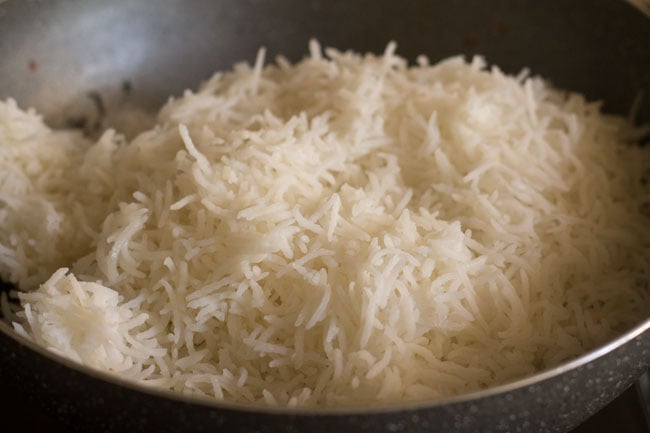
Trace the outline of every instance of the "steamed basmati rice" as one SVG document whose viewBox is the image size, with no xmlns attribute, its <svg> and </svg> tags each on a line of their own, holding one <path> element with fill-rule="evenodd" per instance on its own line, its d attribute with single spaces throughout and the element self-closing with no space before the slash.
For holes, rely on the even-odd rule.
<svg viewBox="0 0 650 433">
<path fill-rule="evenodd" d="M 600 106 L 577 94 L 556 91 L 538 78 L 508 76 L 476 56 L 469 63 L 457 56 L 432 65 L 422 56 L 412 68 L 389 45 L 383 57 L 325 50 L 312 41 L 309 57 L 294 65 L 282 58 L 264 68 L 264 49 L 253 66 L 238 63 L 232 72 L 216 74 L 198 90 L 169 101 L 159 113 L 157 126 L 129 140 L 109 129 L 95 143 L 75 132 L 50 130 L 33 111 L 21 111 L 13 100 L 0 103 L 0 276 L 22 289 L 15 328 L 27 338 L 78 362 L 153 386 L 227 400 L 288 406 L 365 404 L 435 398 L 469 392 L 520 378 L 577 356 L 649 316 L 650 239 L 648 221 L 650 151 L 634 145 L 647 131 L 600 112 Z"/>
</svg>

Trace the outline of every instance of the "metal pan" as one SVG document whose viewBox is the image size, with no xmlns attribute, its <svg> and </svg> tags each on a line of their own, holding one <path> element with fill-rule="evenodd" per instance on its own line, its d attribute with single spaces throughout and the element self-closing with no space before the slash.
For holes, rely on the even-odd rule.
<svg viewBox="0 0 650 433">
<path fill-rule="evenodd" d="M 650 96 L 650 19 L 628 4 L 617 0 L 530 1 L 516 0 L 460 0 L 399 2 L 386 0 L 329 1 L 199 0 L 120 1 L 82 0 L 10 0 L 0 4 L 0 99 L 10 96 L 45 113 L 49 123 L 61 125 L 74 120 L 90 129 L 103 115 L 127 106 L 151 109 L 183 90 L 242 59 L 252 60 L 259 45 L 267 46 L 270 56 L 282 53 L 295 60 L 305 54 L 307 39 L 315 36 L 325 45 L 379 53 L 390 39 L 399 42 L 399 54 L 411 59 L 422 52 L 434 60 L 457 53 L 480 53 L 510 73 L 527 67 L 562 87 L 582 92 L 592 99 L 604 99 L 607 112 L 626 113 L 640 91 Z M 599 349 L 559 367 L 510 384 L 447 400 L 373 408 L 315 409 L 273 409 L 257 405 L 230 404 L 185 397 L 136 385 L 81 367 L 32 345 L 0 322 L 0 384 L 19 388 L 43 407 L 68 422 L 72 430 L 181 432 L 185 431 L 272 432 L 436 432 L 465 431 L 469 432 L 566 431 L 608 403 L 650 367 L 650 318 Z M 638 110 L 640 120 L 650 121 L 650 103 L 647 97 Z"/>
</svg>

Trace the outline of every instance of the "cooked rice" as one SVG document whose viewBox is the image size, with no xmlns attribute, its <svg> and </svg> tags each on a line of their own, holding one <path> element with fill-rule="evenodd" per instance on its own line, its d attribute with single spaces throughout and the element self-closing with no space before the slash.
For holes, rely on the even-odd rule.
<svg viewBox="0 0 650 433">
<path fill-rule="evenodd" d="M 282 58 L 264 68 L 264 49 L 253 66 L 239 64 L 162 107 L 156 126 L 129 141 L 110 129 L 95 143 L 75 132 L 50 130 L 33 110 L 23 111 L 11 100 L 0 103 L 0 276 L 23 290 L 16 331 L 53 351 L 83 364 L 157 387 L 232 401 L 257 401 L 286 406 L 365 404 L 437 398 L 476 390 L 517 379 L 578 356 L 649 315 L 650 236 L 648 222 L 650 151 L 633 144 L 648 130 L 633 127 L 622 118 L 603 114 L 598 103 L 588 102 L 582 95 L 557 91 L 536 77 L 506 75 L 477 56 L 468 63 L 460 56 L 431 65 L 424 56 L 411 68 L 390 43 L 382 57 L 325 49 L 311 41 L 309 57 L 294 65 Z"/>
</svg>

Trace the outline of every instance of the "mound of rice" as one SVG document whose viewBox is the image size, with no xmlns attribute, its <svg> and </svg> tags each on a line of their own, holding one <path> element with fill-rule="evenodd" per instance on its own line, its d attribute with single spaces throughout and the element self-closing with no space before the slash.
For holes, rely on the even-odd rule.
<svg viewBox="0 0 650 433">
<path fill-rule="evenodd" d="M 5 313 L 20 333 L 51 350 L 89 366 L 157 387 L 227 400 L 290 406 L 364 404 L 436 398 L 477 390 L 526 376 L 582 354 L 649 315 L 650 239 L 648 220 L 650 150 L 633 144 L 646 132 L 620 118 L 602 114 L 598 105 L 577 94 L 555 91 L 539 78 L 506 75 L 477 57 L 468 62 L 457 56 L 432 65 L 422 56 L 413 68 L 394 54 L 394 43 L 380 56 L 324 50 L 312 41 L 309 57 L 294 65 L 282 58 L 265 68 L 262 49 L 253 67 L 242 63 L 161 108 L 156 126 L 129 141 L 110 129 L 95 143 L 75 132 L 50 130 L 33 111 L 21 111 L 12 99 L 0 104 L 0 277 L 19 286 L 22 311 L 13 316 L 5 301 Z"/>
</svg>

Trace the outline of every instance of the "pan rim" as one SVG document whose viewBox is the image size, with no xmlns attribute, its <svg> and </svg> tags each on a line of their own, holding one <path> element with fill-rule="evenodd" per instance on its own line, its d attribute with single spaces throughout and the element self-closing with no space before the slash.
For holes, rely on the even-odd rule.
<svg viewBox="0 0 650 433">
<path fill-rule="evenodd" d="M 45 358 L 74 371 L 97 380 L 148 396 L 206 409 L 261 414 L 272 416 L 289 416 L 293 417 L 314 416 L 327 417 L 381 414 L 439 408 L 450 405 L 471 403 L 484 399 L 508 394 L 560 376 L 587 365 L 620 348 L 635 339 L 650 331 L 650 316 L 625 332 L 603 344 L 573 359 L 546 370 L 509 382 L 477 391 L 444 398 L 394 403 L 381 403 L 370 405 L 356 405 L 316 407 L 312 406 L 291 408 L 284 406 L 272 406 L 261 403 L 232 402 L 225 400 L 219 400 L 197 395 L 187 395 L 125 379 L 113 374 L 90 367 L 69 359 L 35 343 L 20 335 L 0 315 L 0 333 L 34 354 Z M 626 0 L 625 2 L 650 19 L 650 4 L 641 0 Z M 0 0 L 1 8 L 6 0 Z"/>
<path fill-rule="evenodd" d="M 617 337 L 573 359 L 546 370 L 503 384 L 472 392 L 444 398 L 404 402 L 381 403 L 370 405 L 321 406 L 305 406 L 292 408 L 284 406 L 272 406 L 257 402 L 233 402 L 225 400 L 218 400 L 198 395 L 187 395 L 165 389 L 150 386 L 81 364 L 40 346 L 15 332 L 4 319 L 0 318 L 0 332 L 34 353 L 91 378 L 157 398 L 188 405 L 197 406 L 207 409 L 262 414 L 273 416 L 337 416 L 366 415 L 412 411 L 475 402 L 487 398 L 505 395 L 554 378 L 584 366 L 614 351 L 635 339 L 650 331 L 650 317 Z"/>
</svg>

